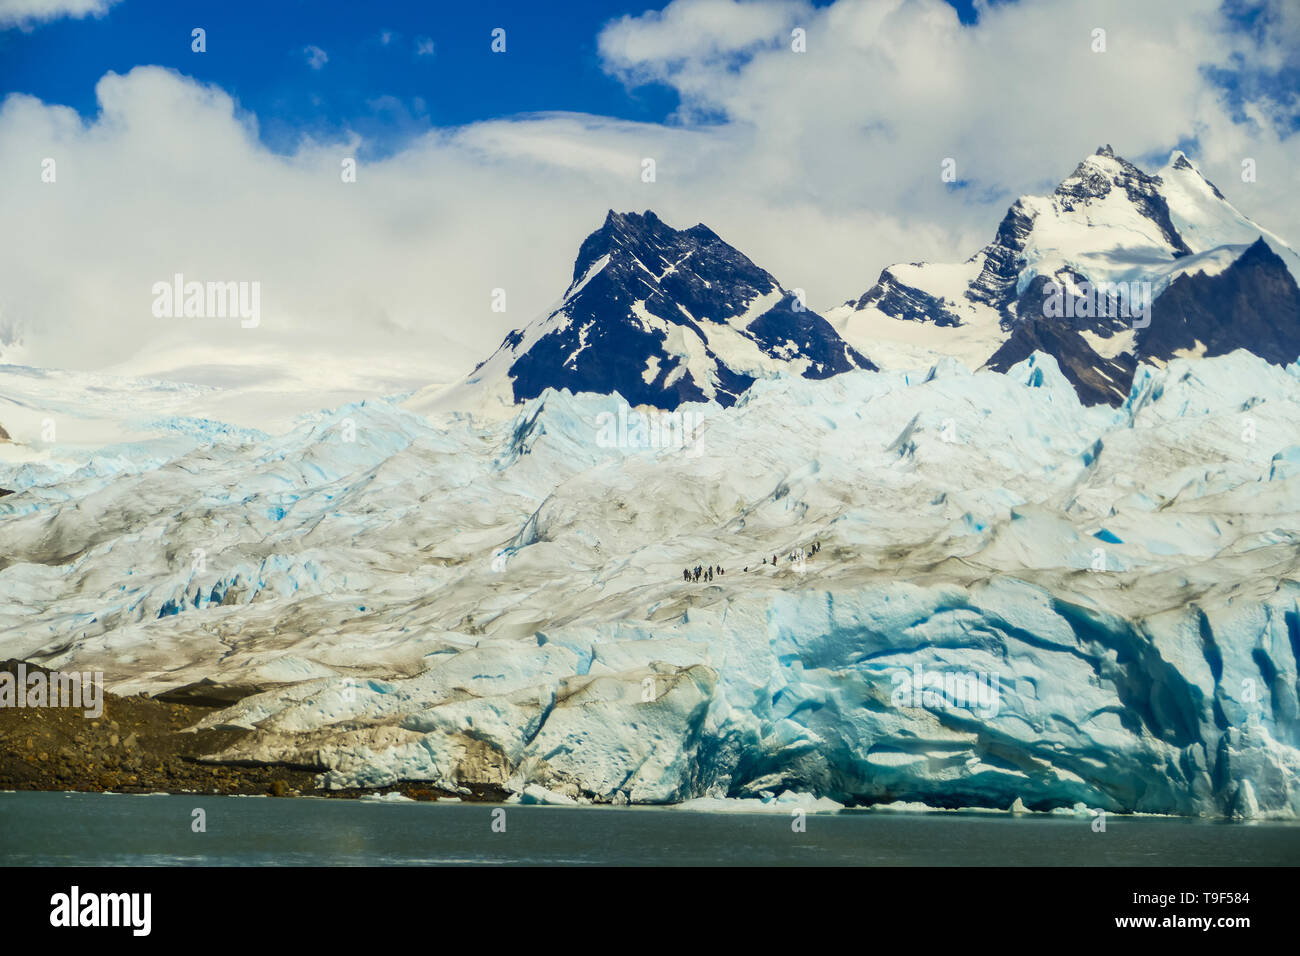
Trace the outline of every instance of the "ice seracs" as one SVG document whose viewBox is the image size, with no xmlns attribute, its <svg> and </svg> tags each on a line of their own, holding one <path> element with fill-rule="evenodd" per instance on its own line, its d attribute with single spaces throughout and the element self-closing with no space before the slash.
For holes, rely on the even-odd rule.
<svg viewBox="0 0 1300 956">
<path fill-rule="evenodd" d="M 234 443 L 197 439 L 182 455 L 24 488 L 0 500 L 7 547 L 0 570 L 0 653 L 64 669 L 101 670 L 115 693 L 154 692 L 207 679 L 262 688 L 207 721 L 252 732 L 216 758 L 315 766 L 328 787 L 379 786 L 417 779 L 451 791 L 550 793 L 596 802 L 666 803 L 793 792 L 844 805 L 913 802 L 935 806 L 1058 809 L 1291 817 L 1300 811 L 1296 620 L 1300 620 L 1300 372 L 1240 351 L 1141 367 L 1122 405 L 1085 407 L 1054 359 L 1038 351 L 1001 374 L 948 360 L 921 370 L 757 379 L 733 406 L 705 405 L 701 452 L 596 442 L 599 416 L 622 408 L 621 397 L 547 391 L 498 423 L 448 414 L 427 418 L 383 400 L 343 407 L 281 435 Z M 997 675 L 998 704 L 892 700 L 898 673 Z M 680 570 L 705 554 L 729 570 L 707 586 L 683 583 Z M 759 559 L 821 541 L 803 569 Z"/>
</svg>

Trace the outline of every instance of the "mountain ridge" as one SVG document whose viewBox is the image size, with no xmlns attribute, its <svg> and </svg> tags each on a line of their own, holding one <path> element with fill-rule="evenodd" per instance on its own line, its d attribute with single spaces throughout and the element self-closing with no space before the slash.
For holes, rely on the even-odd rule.
<svg viewBox="0 0 1300 956">
<path fill-rule="evenodd" d="M 622 395 L 629 403 L 673 410 L 685 403 L 714 401 L 728 407 L 758 379 L 784 373 L 818 379 L 857 369 L 876 370 L 874 363 L 843 341 L 834 328 L 768 273 L 702 223 L 678 231 L 653 213 L 619 213 L 610 209 L 600 227 L 587 236 L 579 248 L 570 284 L 559 305 L 522 328 L 510 331 L 496 351 L 447 394 L 435 394 L 433 401 L 485 401 L 511 406 L 536 397 L 548 388 Z"/>
<path fill-rule="evenodd" d="M 1008 208 L 991 242 L 961 264 L 912 263 L 887 266 L 867 292 L 826 313 L 847 340 L 894 367 L 923 360 L 924 355 L 954 355 L 971 366 L 1004 371 L 1038 349 L 1052 355 L 1085 403 L 1122 404 L 1141 361 L 1160 363 L 1213 341 L 1216 355 L 1241 347 L 1258 353 L 1261 338 L 1270 342 L 1266 358 L 1283 363 L 1300 358 L 1300 327 L 1291 290 L 1300 271 L 1300 256 L 1276 236 L 1239 213 L 1180 149 L 1157 174 L 1146 173 L 1105 146 L 1084 160 L 1047 196 L 1021 196 Z M 1240 271 L 1270 272 L 1270 279 L 1251 282 L 1258 293 L 1252 301 L 1233 299 L 1229 313 L 1214 321 L 1180 292 L 1156 309 L 1155 305 L 1175 284 L 1185 290 L 1189 276 L 1215 277 L 1238 269 L 1226 284 L 1194 284 L 1200 290 L 1240 285 Z M 1112 309 L 1073 307 L 1083 296 L 1118 287 L 1124 291 Z M 1044 297 L 1058 289 L 1070 300 L 1070 322 L 1048 316 Z M 1159 329 L 1138 331 L 1152 321 L 1200 331 L 1175 347 Z"/>
<path fill-rule="evenodd" d="M 1085 404 L 1122 405 L 1140 363 L 1162 364 L 1177 356 L 1247 349 L 1281 364 L 1300 358 L 1300 329 L 1294 277 L 1300 274 L 1300 255 L 1278 237 L 1238 212 L 1181 150 L 1174 150 L 1162 170 L 1149 174 L 1105 146 L 1081 160 L 1048 196 L 1023 195 L 1010 205 L 990 242 L 962 263 L 901 262 L 884 268 L 868 291 L 821 316 L 703 222 L 677 230 L 652 211 L 619 213 L 612 209 L 579 246 L 569 285 L 557 307 L 511 333 L 462 383 L 419 394 L 414 408 L 514 407 L 550 388 L 619 395 L 631 404 L 671 410 L 688 403 L 732 404 L 760 378 L 789 373 L 816 379 L 861 369 L 925 364 L 949 355 L 972 367 L 1005 371 L 1038 350 L 1052 356 Z M 1215 297 L 1223 314 L 1217 317 L 1197 307 L 1189 289 Z M 1052 294 L 1067 301 L 1065 317 L 1048 314 Z M 1114 297 L 1094 308 L 1089 298 L 1100 294 Z M 1161 329 L 1143 328 L 1157 315 Z"/>
</svg>

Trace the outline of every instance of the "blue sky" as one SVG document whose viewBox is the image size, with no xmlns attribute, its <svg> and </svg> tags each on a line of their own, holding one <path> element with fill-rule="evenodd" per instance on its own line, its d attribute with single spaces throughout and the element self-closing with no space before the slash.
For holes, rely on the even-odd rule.
<svg viewBox="0 0 1300 956">
<path fill-rule="evenodd" d="M 45 101 L 71 106 L 88 119 L 96 113 L 95 84 L 108 70 L 123 73 L 140 64 L 162 65 L 223 88 L 258 118 L 263 142 L 279 152 L 291 151 L 302 133 L 328 138 L 350 129 L 362 134 L 373 153 L 386 154 L 429 126 L 453 126 L 537 111 L 566 110 L 637 121 L 664 122 L 678 108 L 678 94 L 665 84 L 649 83 L 629 88 L 603 70 L 595 46 L 600 29 L 611 20 L 663 8 L 667 2 L 568 0 L 560 5 L 501 0 L 480 0 L 466 4 L 416 2 L 412 0 L 330 4 L 310 0 L 124 0 L 100 17 L 55 20 L 32 29 L 0 31 L 0 91 L 29 93 Z M 498 26 L 507 30 L 507 57 L 492 54 L 489 32 Z M 965 24 L 978 20 L 972 0 L 949 0 Z M 196 26 L 207 30 L 207 53 L 192 52 L 190 32 Z M 316 70 L 309 63 L 308 45 L 320 48 L 328 59 Z M 826 7 L 830 0 L 813 0 L 813 7 Z"/>
<path fill-rule="evenodd" d="M 58 19 L 32 28 L 0 31 L 0 93 L 20 92 L 72 107 L 88 119 L 96 114 L 95 83 L 108 71 L 123 73 L 140 64 L 162 65 L 222 88 L 259 119 L 262 141 L 276 152 L 291 152 L 304 134 L 329 140 L 354 130 L 365 139 L 367 155 L 388 155 L 425 130 L 542 111 L 563 110 L 642 122 L 670 122 L 680 100 L 672 86 L 653 82 L 629 86 L 603 69 L 596 47 L 601 28 L 614 20 L 664 8 L 668 1 L 567 0 L 560 7 L 503 0 L 458 4 L 394 0 L 360 4 L 294 0 L 124 0 L 99 17 Z M 1300 85 L 1300 72 L 1293 68 L 1263 75 L 1241 60 L 1230 69 L 1217 68 L 1209 74 L 1237 106 L 1248 96 L 1286 97 Z M 1252 0 L 1226 0 L 1224 11 L 1243 32 L 1266 30 L 1267 20 Z M 966 26 L 980 21 L 974 0 L 946 0 Z M 509 56 L 494 55 L 489 48 L 492 29 L 505 28 Z M 191 29 L 207 30 L 207 52 L 191 51 Z M 1300 108 L 1281 121 L 1292 130 L 1300 129 Z M 325 60 L 313 69 L 311 46 L 323 51 Z M 825 8 L 832 0 L 812 0 L 811 6 Z"/>
<path fill-rule="evenodd" d="M 603 69 L 597 50 L 597 35 L 610 21 L 664 8 L 668 0 L 567 0 L 559 7 L 508 0 L 481 0 L 468 4 L 388 0 L 360 4 L 291 0 L 123 0 L 98 17 L 58 19 L 26 29 L 0 30 L 0 93 L 20 92 L 72 107 L 88 119 L 96 115 L 95 84 L 108 71 L 124 73 L 141 64 L 162 65 L 222 88 L 259 119 L 261 140 L 276 152 L 292 152 L 303 135 L 334 140 L 353 130 L 364 138 L 363 156 L 387 156 L 430 127 L 447 127 L 541 111 L 562 110 L 643 122 L 670 122 L 679 104 L 678 92 L 665 83 L 626 84 Z M 1300 69 L 1261 73 L 1241 59 L 1229 69 L 1216 68 L 1208 74 L 1238 108 L 1247 97 L 1288 98 L 1300 84 Z M 1224 12 L 1244 32 L 1263 32 L 1269 25 L 1256 0 L 1225 0 Z M 980 21 L 974 0 L 946 0 L 966 26 Z M 492 54 L 489 33 L 496 27 L 507 29 L 508 57 Z M 207 31 L 207 52 L 192 52 L 190 31 L 198 25 Z M 1291 131 L 1300 129 L 1299 107 L 1278 120 Z M 327 59 L 314 70 L 309 47 L 319 48 Z M 832 0 L 810 0 L 813 7 L 825 8 Z M 990 0 L 995 7 L 1014 0 Z"/>
<path fill-rule="evenodd" d="M 95 83 L 108 71 L 124 73 L 141 64 L 161 65 L 222 88 L 259 120 L 262 141 L 276 152 L 291 152 L 304 134 L 329 140 L 354 130 L 364 138 L 369 155 L 388 155 L 425 130 L 556 109 L 642 122 L 671 122 L 680 103 L 678 92 L 665 83 L 627 84 L 604 68 L 597 51 L 597 36 L 611 21 L 665 8 L 669 0 L 568 0 L 557 6 L 502 0 L 457 4 L 412 0 L 379 0 L 363 4 L 309 0 L 99 0 L 111 4 L 104 15 L 60 19 L 0 31 L 0 94 L 26 92 L 48 103 L 71 106 L 88 120 L 96 114 Z M 1300 66 L 1294 57 L 1280 69 L 1266 69 L 1238 55 L 1227 68 L 1216 66 L 1205 71 L 1243 120 L 1243 105 L 1252 98 L 1288 104 L 1300 88 Z M 1225 21 L 1243 34 L 1266 35 L 1276 24 L 1268 0 L 1222 0 Z M 977 0 L 945 0 L 967 27 L 981 20 Z M 1300 105 L 1281 110 L 1275 120 L 1286 133 L 1300 130 Z M 508 57 L 492 54 L 489 33 L 498 26 L 507 30 Z M 207 52 L 192 52 L 190 31 L 198 25 L 207 31 Z M 983 0 L 985 7 L 1013 6 L 1016 0 Z M 829 7 L 833 0 L 808 0 L 813 8 Z M 323 52 L 315 69 L 311 47 Z"/>
<path fill-rule="evenodd" d="M 485 0 L 469 4 L 394 2 L 324 4 L 310 0 L 125 0 L 102 18 L 62 19 L 32 30 L 0 33 L 0 82 L 5 92 L 23 92 L 73 107 L 87 117 L 96 111 L 94 85 L 107 70 L 123 73 L 139 64 L 158 64 L 221 86 L 260 119 L 264 141 L 278 149 L 290 148 L 297 132 L 334 133 L 346 126 L 393 146 L 392 139 L 415 130 L 546 110 L 572 110 L 636 120 L 661 121 L 677 106 L 677 95 L 660 84 L 629 90 L 601 70 L 595 47 L 600 27 L 615 16 L 660 8 L 664 3 L 629 2 L 615 7 L 600 0 L 569 1 L 558 15 L 553 5 Z M 507 30 L 507 57 L 490 52 L 490 31 L 498 26 Z M 190 31 L 197 26 L 207 30 L 207 53 L 192 53 Z M 328 60 L 318 70 L 309 66 L 308 44 L 324 50 Z M 433 41 L 432 54 L 416 52 L 424 41 Z"/>
</svg>

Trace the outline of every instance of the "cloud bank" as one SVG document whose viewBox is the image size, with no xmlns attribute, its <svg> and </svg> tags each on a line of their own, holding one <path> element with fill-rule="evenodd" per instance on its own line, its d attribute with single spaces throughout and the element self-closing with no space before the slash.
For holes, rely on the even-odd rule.
<svg viewBox="0 0 1300 956">
<path fill-rule="evenodd" d="M 17 26 L 25 28 L 37 24 L 65 17 L 80 18 L 90 15 L 102 17 L 118 0 L 0 0 L 0 29 Z"/>
<path fill-rule="evenodd" d="M 1268 80 L 1288 69 L 1293 51 L 1278 37 L 1297 25 L 1283 1 L 1224 8 L 1215 0 L 1032 0 L 981 8 L 978 24 L 965 27 L 941 0 L 843 0 L 825 9 L 788 1 L 678 0 L 662 11 L 611 21 L 597 39 L 603 66 L 630 86 L 659 81 L 679 91 L 682 108 L 667 124 L 648 124 L 557 112 L 428 131 L 385 159 L 346 164 L 364 150 L 356 135 L 332 143 L 304 139 L 291 155 L 273 153 L 258 140 L 257 123 L 225 92 L 156 66 L 106 74 L 96 88 L 101 112 L 88 123 L 68 108 L 13 94 L 0 107 L 0 217 L 15 240 L 0 264 L 0 354 L 51 367 L 165 369 L 167 355 L 199 350 L 247 359 L 308 362 L 315 355 L 402 368 L 427 381 L 446 381 L 464 372 L 563 293 L 579 243 L 609 209 L 654 211 L 679 228 L 703 221 L 787 285 L 805 288 L 813 308 L 827 308 L 867 289 L 883 266 L 902 260 L 966 258 L 989 239 L 1008 204 L 1020 193 L 1049 189 L 1103 142 L 1131 160 L 1158 166 L 1173 147 L 1185 147 L 1234 204 L 1289 240 L 1300 239 L 1300 140 L 1295 131 L 1300 105 Z M 151 313 L 151 286 L 178 273 L 202 281 L 260 281 L 262 321 L 255 331 L 216 319 L 158 319 Z M 959 187 L 942 182 L 939 169 L 946 158 L 955 160 Z M 1266 28 L 1230 29 L 1250 7 Z M 1242 159 L 1256 161 L 1257 181 L 1240 181 Z M 497 288 L 506 289 L 506 313 L 490 310 Z M 641 181 L 645 158 L 655 159 L 655 182 Z M 1094 30 L 1105 29 L 1106 52 L 1094 52 Z M 803 31 L 805 53 L 793 50 L 794 30 Z"/>
</svg>

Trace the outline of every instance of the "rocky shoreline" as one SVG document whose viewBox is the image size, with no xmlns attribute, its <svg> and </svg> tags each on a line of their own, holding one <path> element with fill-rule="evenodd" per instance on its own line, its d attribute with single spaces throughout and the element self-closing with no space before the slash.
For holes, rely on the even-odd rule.
<svg viewBox="0 0 1300 956">
<path fill-rule="evenodd" d="M 378 789 L 327 790 L 315 785 L 321 768 L 269 764 L 243 765 L 212 762 L 207 756 L 228 749 L 251 731 L 228 729 L 186 730 L 213 712 L 262 689 L 250 686 L 194 684 L 156 696 L 121 697 L 104 691 L 102 715 L 92 720 L 78 707 L 0 707 L 0 790 L 69 791 L 133 793 L 191 793 L 358 798 L 377 793 L 399 793 L 414 800 L 458 799 L 464 801 L 497 802 L 509 795 L 491 788 L 454 793 L 433 788 L 423 781 L 401 782 Z M 8 660 L 0 664 L 0 672 L 16 673 L 21 662 L 28 674 L 49 671 L 31 663 Z"/>
</svg>

